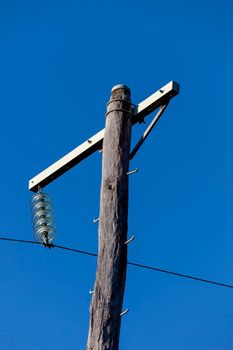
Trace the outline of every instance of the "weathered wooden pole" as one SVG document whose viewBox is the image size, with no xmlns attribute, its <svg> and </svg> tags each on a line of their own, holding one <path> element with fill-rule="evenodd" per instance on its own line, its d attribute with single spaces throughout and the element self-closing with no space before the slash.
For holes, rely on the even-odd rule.
<svg viewBox="0 0 233 350">
<path fill-rule="evenodd" d="M 119 346 L 119 341 L 121 318 L 126 276 L 127 260 L 127 246 L 124 242 L 127 240 L 128 218 L 128 177 L 130 149 L 132 108 L 129 88 L 123 85 L 117 85 L 112 90 L 112 94 L 107 107 L 105 132 L 103 146 L 102 178 L 100 206 L 99 235 L 98 262 L 93 296 L 90 308 L 90 320 L 88 340 L 86 350 L 117 350 Z"/>
</svg>

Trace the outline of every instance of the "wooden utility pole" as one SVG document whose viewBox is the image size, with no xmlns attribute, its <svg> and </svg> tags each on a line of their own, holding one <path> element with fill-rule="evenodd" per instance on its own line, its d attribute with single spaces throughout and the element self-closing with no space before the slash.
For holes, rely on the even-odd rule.
<svg viewBox="0 0 233 350">
<path fill-rule="evenodd" d="M 169 101 L 179 93 L 179 84 L 174 81 L 170 82 L 155 92 L 150 96 L 132 108 L 129 88 L 123 85 L 118 85 L 113 88 L 106 115 L 106 127 L 38 174 L 29 181 L 29 189 L 34 192 L 39 191 L 95 152 L 103 148 L 102 180 L 99 225 L 99 237 L 98 262 L 96 278 L 90 310 L 90 322 L 88 340 L 86 350 L 118 350 L 122 309 L 126 277 L 127 257 L 128 199 L 128 177 L 129 159 L 132 159 L 147 137 L 163 113 Z M 160 109 L 143 135 L 130 154 L 131 127 L 137 123 L 143 122 L 145 117 L 158 108 Z"/>
<path fill-rule="evenodd" d="M 90 308 L 90 321 L 87 350 L 117 350 L 119 345 L 119 341 L 121 318 L 126 276 L 127 258 L 127 244 L 125 244 L 127 239 L 128 217 L 128 177 L 127 173 L 129 168 L 130 144 L 132 120 L 132 109 L 129 88 L 123 85 L 117 85 L 112 90 L 112 94 L 107 108 L 105 133 L 103 147 L 102 179 L 101 190 L 99 230 L 99 241 L 98 262 L 93 297 Z"/>
</svg>

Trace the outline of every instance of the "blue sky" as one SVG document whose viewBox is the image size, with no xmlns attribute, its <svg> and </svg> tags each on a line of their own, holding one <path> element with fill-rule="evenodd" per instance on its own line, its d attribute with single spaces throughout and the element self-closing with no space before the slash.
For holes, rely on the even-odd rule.
<svg viewBox="0 0 233 350">
<path fill-rule="evenodd" d="M 136 166 L 141 170 L 130 178 L 129 236 L 135 234 L 136 240 L 129 247 L 129 260 L 233 284 L 233 174 L 232 157 L 233 151 L 232 120 L 233 4 L 229 1 L 130 1 L 90 1 L 86 3 L 76 1 L 4 1 L 0 2 L 0 44 L 1 184 L 1 209 L 0 236 L 28 239 L 33 238 L 29 205 L 31 194 L 26 188 L 29 179 L 104 127 L 105 111 L 112 86 L 119 83 L 127 84 L 131 89 L 133 103 L 138 103 L 171 80 L 177 80 L 181 86 L 180 95 L 175 98 L 149 138 L 131 164 L 133 170 Z M 90 290 L 93 286 L 97 259 L 76 254 L 34 246 L 0 242 L 0 272 L 1 278 L 0 301 L 1 318 L 0 327 L 1 349 L 9 350 L 85 349 L 89 319 Z M 233 294 L 232 290 L 138 269 L 129 265 L 124 307 L 131 310 L 122 320 L 120 349 L 197 350 L 231 350 L 233 345 Z M 97 225 L 93 225 L 92 219 L 98 217 L 101 174 L 101 155 L 97 153 L 45 188 L 54 202 L 57 230 L 56 243 L 90 251 L 97 252 Z M 134 126 L 132 146 L 141 135 L 144 125 Z"/>
</svg>

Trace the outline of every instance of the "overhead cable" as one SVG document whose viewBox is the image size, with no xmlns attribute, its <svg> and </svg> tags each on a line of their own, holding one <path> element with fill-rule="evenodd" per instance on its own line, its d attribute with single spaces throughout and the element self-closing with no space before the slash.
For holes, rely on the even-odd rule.
<svg viewBox="0 0 233 350">
<path fill-rule="evenodd" d="M 189 279 L 201 282 L 215 285 L 227 288 L 229 288 L 233 289 L 233 285 L 228 284 L 219 282 L 190 275 L 180 273 L 168 270 L 155 267 L 128 261 L 127 264 L 133 266 L 138 267 L 143 269 L 147 269 L 153 271 L 159 272 L 171 275 L 178 277 Z M 95 253 L 90 252 L 73 248 L 57 245 L 48 245 L 49 248 L 56 248 L 86 255 L 96 257 L 99 256 Z M 5 241 L 23 243 L 42 245 L 43 246 L 44 244 L 37 242 L 29 240 L 17 239 L 14 238 L 0 237 L 0 240 Z"/>
</svg>

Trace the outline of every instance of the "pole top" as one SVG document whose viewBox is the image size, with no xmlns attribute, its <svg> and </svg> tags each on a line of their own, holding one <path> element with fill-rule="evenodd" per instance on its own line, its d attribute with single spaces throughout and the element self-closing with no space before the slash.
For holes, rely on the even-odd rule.
<svg viewBox="0 0 233 350">
<path fill-rule="evenodd" d="M 118 89 L 125 89 L 130 90 L 129 87 L 123 84 L 118 84 L 114 86 L 111 91 L 112 92 Z"/>
</svg>

